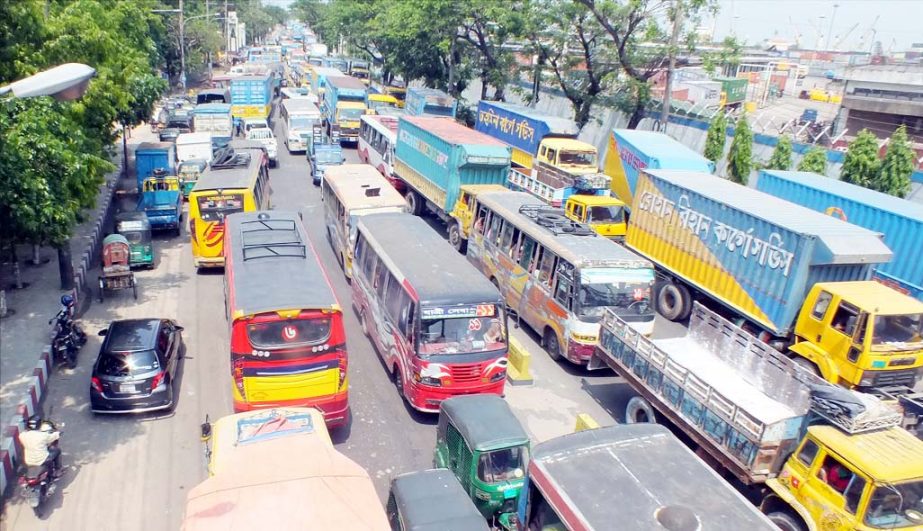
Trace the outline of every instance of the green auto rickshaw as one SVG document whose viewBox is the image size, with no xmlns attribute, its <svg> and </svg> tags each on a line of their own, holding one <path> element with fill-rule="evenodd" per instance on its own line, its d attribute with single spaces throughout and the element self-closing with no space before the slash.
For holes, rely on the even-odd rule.
<svg viewBox="0 0 923 531">
<path fill-rule="evenodd" d="M 177 172 L 180 182 L 180 187 L 184 199 L 188 199 L 190 192 L 194 187 L 198 179 L 207 167 L 207 162 L 203 159 L 190 159 L 180 163 L 178 167 Z"/>
<path fill-rule="evenodd" d="M 522 489 L 530 453 L 530 439 L 504 399 L 496 395 L 479 394 L 458 396 L 447 399 L 441 403 L 434 460 L 434 468 L 447 468 L 454 473 L 483 516 L 493 525 L 507 529 L 514 529 L 519 494 Z"/>
<path fill-rule="evenodd" d="M 135 211 L 116 214 L 116 233 L 125 237 L 129 244 L 130 253 L 129 260 L 129 266 L 133 268 L 138 267 L 154 268 L 154 252 L 152 242 L 152 231 L 150 222 L 144 212 Z"/>
</svg>

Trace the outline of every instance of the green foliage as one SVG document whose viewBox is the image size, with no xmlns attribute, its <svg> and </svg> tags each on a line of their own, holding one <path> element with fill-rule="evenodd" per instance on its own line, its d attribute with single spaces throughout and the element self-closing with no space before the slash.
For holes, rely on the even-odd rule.
<svg viewBox="0 0 923 531">
<path fill-rule="evenodd" d="M 753 134 L 748 122 L 745 113 L 736 121 L 734 135 L 728 155 L 728 164 L 727 168 L 730 179 L 734 182 L 745 185 L 748 183 L 750 173 L 753 168 L 752 152 Z"/>
<path fill-rule="evenodd" d="M 735 37 L 731 36 L 726 36 L 722 42 L 720 50 L 704 52 L 701 55 L 704 69 L 708 74 L 717 75 L 723 74 L 725 69 L 729 69 L 739 65 L 741 54 L 743 47 L 741 42 L 737 41 Z"/>
<path fill-rule="evenodd" d="M 766 169 L 783 170 L 789 170 L 792 165 L 792 141 L 790 135 L 783 135 L 780 138 L 766 166 Z"/>
<path fill-rule="evenodd" d="M 713 117 L 708 129 L 704 151 L 704 156 L 708 159 L 717 164 L 723 155 L 727 136 L 727 118 L 724 112 L 719 111 Z"/>
<path fill-rule="evenodd" d="M 812 172 L 822 175 L 826 175 L 827 157 L 827 150 L 820 146 L 813 146 L 802 158 L 797 167 L 797 171 Z"/>
<path fill-rule="evenodd" d="M 901 124 L 891 137 L 887 147 L 887 151 L 877 177 L 872 183 L 871 188 L 878 191 L 903 198 L 910 192 L 911 180 L 911 174 L 913 173 L 915 157 L 908 139 L 905 126 Z"/>
<path fill-rule="evenodd" d="M 840 179 L 846 182 L 870 188 L 878 173 L 881 163 L 878 157 L 878 143 L 876 137 L 868 129 L 863 129 L 848 147 L 841 170 Z"/>
</svg>

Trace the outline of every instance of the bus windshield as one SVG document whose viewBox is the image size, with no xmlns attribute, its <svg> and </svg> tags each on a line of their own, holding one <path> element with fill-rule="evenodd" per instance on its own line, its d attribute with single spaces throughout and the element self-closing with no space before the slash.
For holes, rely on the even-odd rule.
<svg viewBox="0 0 923 531">
<path fill-rule="evenodd" d="M 578 314 L 583 321 L 595 322 L 602 318 L 604 308 L 613 308 L 618 316 L 636 316 L 653 314 L 653 309 L 650 303 L 651 287 L 654 282 L 653 271 L 648 269 L 588 268 L 580 270 L 580 282 L 578 294 Z"/>
<path fill-rule="evenodd" d="M 314 124 L 314 120 L 308 117 L 304 116 L 292 116 L 289 120 L 289 130 L 310 130 Z"/>
<path fill-rule="evenodd" d="M 479 316 L 472 315 L 464 316 L 454 316 L 448 315 L 436 316 L 436 312 L 430 313 L 428 309 L 423 310 L 422 328 L 420 332 L 420 355 L 432 355 L 483 352 L 504 349 L 507 341 L 502 314 L 495 315 L 497 310 L 495 305 L 480 305 L 480 307 L 490 308 L 490 316 L 484 316 L 482 311 Z"/>
<path fill-rule="evenodd" d="M 243 211 L 244 198 L 242 194 L 228 194 L 224 195 L 202 196 L 198 197 L 198 205 L 200 217 L 203 221 L 223 221 L 226 216 L 234 213 Z"/>
</svg>

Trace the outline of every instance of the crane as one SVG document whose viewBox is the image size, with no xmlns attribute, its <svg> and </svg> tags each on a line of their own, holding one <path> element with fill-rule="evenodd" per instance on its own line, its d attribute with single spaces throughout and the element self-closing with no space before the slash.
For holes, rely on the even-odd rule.
<svg viewBox="0 0 923 531">
<path fill-rule="evenodd" d="M 860 38 L 859 45 L 859 52 L 868 49 L 870 54 L 872 53 L 872 47 L 874 46 L 875 38 L 877 34 L 877 30 L 875 28 L 881 15 L 877 15 L 873 22 Z"/>
<path fill-rule="evenodd" d="M 836 42 L 833 47 L 833 50 L 839 50 L 841 46 L 851 34 L 859 25 L 859 23 L 856 23 L 844 34 L 838 38 Z"/>
</svg>

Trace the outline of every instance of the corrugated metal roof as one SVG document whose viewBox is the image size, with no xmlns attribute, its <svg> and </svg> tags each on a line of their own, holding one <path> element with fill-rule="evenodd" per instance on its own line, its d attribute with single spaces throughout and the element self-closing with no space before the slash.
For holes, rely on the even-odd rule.
<svg viewBox="0 0 923 531">
<path fill-rule="evenodd" d="M 466 127 L 450 118 L 446 117 L 402 116 L 399 120 L 408 122 L 424 130 L 453 145 L 468 145 L 473 144 L 503 147 L 507 148 L 506 144 L 490 136 Z"/>
<path fill-rule="evenodd" d="M 810 172 L 770 170 L 762 171 L 777 178 L 795 183 L 827 193 L 831 193 L 844 198 L 879 209 L 894 213 L 915 221 L 923 221 L 923 205 L 856 185 Z"/>
<path fill-rule="evenodd" d="M 552 135 L 571 136 L 575 136 L 579 134 L 580 130 L 574 121 L 567 118 L 548 115 L 530 107 L 502 102 L 489 101 L 483 103 L 503 109 L 509 112 L 518 114 L 533 120 L 543 122 L 548 125 Z"/>
<path fill-rule="evenodd" d="M 695 151 L 665 134 L 651 131 L 647 131 L 623 129 L 615 129 L 614 133 L 646 155 L 658 159 L 662 167 L 669 167 L 674 164 L 682 163 L 682 167 L 689 167 L 690 162 L 701 162 L 703 169 L 708 168 L 708 160 Z"/>
<path fill-rule="evenodd" d="M 327 84 L 339 88 L 361 89 L 366 90 L 367 89 L 366 85 L 361 81 L 353 77 L 342 75 L 344 76 L 335 76 L 328 79 Z"/>
<path fill-rule="evenodd" d="M 814 236 L 823 243 L 834 255 L 844 259 L 851 256 L 862 256 L 868 259 L 873 256 L 880 256 L 884 263 L 894 255 L 883 241 L 880 234 L 759 191 L 709 174 L 680 170 L 644 170 L 650 175 L 752 216 L 803 235 Z"/>
</svg>

